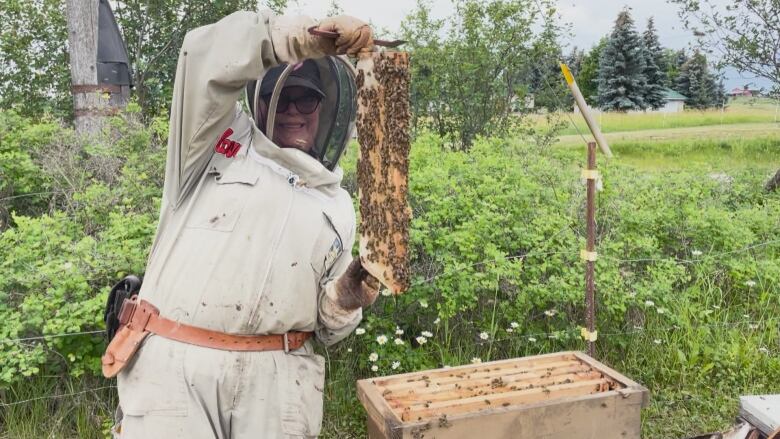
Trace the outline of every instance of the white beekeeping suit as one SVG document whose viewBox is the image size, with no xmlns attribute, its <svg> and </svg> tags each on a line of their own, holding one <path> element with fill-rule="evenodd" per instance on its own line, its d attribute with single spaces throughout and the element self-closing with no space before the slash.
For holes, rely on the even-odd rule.
<svg viewBox="0 0 780 439">
<path fill-rule="evenodd" d="M 304 17 L 277 17 L 268 12 L 237 12 L 216 23 L 189 31 L 180 50 L 171 110 L 166 173 L 160 221 L 139 297 L 158 308 L 161 316 L 181 324 L 229 334 L 283 334 L 292 331 L 313 332 L 318 340 L 328 346 L 346 337 L 361 320 L 361 306 L 373 302 L 375 290 L 357 302 L 342 299 L 349 286 L 342 275 L 353 270 L 351 251 L 355 237 L 355 215 L 350 197 L 339 185 L 343 175 L 339 167 L 329 170 L 304 150 L 276 147 L 236 103 L 247 82 L 256 80 L 274 65 L 359 49 L 356 45 L 372 45 L 360 37 L 334 44 L 309 35 L 305 30 L 316 23 Z M 122 421 L 116 428 L 121 438 L 259 438 L 310 437 L 319 435 L 322 417 L 325 360 L 313 352 L 310 340 L 298 349 L 239 352 L 180 342 L 153 333 L 145 338 L 139 350 L 117 377 Z M 341 34 L 346 36 L 362 22 L 342 16 Z"/>
</svg>

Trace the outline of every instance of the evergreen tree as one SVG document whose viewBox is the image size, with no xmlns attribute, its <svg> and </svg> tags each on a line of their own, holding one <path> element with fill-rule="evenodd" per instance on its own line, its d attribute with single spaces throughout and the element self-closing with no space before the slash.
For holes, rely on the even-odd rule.
<svg viewBox="0 0 780 439">
<path fill-rule="evenodd" d="M 645 101 L 648 107 L 655 109 L 662 107 L 665 103 L 665 76 L 664 71 L 660 67 L 663 63 L 663 53 L 654 24 L 653 17 L 648 18 L 647 28 L 643 34 L 643 38 L 645 58 L 645 65 L 644 74 L 646 78 L 647 84 L 645 95 Z"/>
<path fill-rule="evenodd" d="M 633 20 L 627 10 L 622 10 L 618 16 L 608 42 L 601 54 L 599 64 L 598 87 L 598 104 L 602 109 L 619 111 L 640 110 L 647 108 L 647 104 L 645 100 L 647 81 L 644 72 L 645 68 L 644 49 L 642 41 L 635 29 Z"/>
<path fill-rule="evenodd" d="M 692 108 L 703 109 L 718 105 L 717 99 L 718 87 L 713 76 L 709 71 L 706 56 L 698 51 L 697 51 L 681 66 L 677 80 L 676 90 L 686 96 L 686 105 Z"/>
<path fill-rule="evenodd" d="M 599 61 L 602 52 L 608 41 L 605 36 L 584 56 L 580 64 L 580 69 L 576 77 L 578 85 L 585 99 L 590 106 L 597 106 L 598 90 Z"/>
<path fill-rule="evenodd" d="M 564 58 L 561 47 L 557 40 L 559 33 L 558 26 L 548 19 L 538 39 L 531 45 L 533 63 L 529 64 L 530 70 L 526 75 L 529 92 L 534 96 L 534 108 L 543 108 L 549 111 L 562 110 L 571 110 L 573 103 L 573 99 L 565 82 L 560 80 L 561 76 L 559 61 Z"/>
<path fill-rule="evenodd" d="M 684 50 L 664 49 L 663 56 L 664 71 L 666 76 L 665 83 L 666 87 L 676 90 L 678 76 L 680 67 L 688 60 Z"/>
</svg>

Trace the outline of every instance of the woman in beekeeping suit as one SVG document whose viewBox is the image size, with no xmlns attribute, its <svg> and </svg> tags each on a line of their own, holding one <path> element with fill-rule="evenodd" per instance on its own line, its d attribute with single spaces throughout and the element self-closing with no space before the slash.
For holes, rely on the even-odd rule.
<svg viewBox="0 0 780 439">
<path fill-rule="evenodd" d="M 139 296 L 123 306 L 119 314 L 122 325 L 103 358 L 104 374 L 118 377 L 121 418 L 114 431 L 121 438 L 260 438 L 313 437 L 319 434 L 323 411 L 324 359 L 312 351 L 313 339 L 330 346 L 347 336 L 361 321 L 361 309 L 376 300 L 378 284 L 351 255 L 355 234 L 355 215 L 349 194 L 339 187 L 343 174 L 337 163 L 354 128 L 357 95 L 351 66 L 340 56 L 373 49 L 372 30 L 363 22 L 345 15 L 316 22 L 304 17 L 273 16 L 270 12 L 237 12 L 213 24 L 188 32 L 180 51 L 171 109 L 166 173 L 159 224 Z M 316 37 L 307 32 L 310 27 L 340 33 L 338 40 Z M 249 114 L 237 102 L 245 92 Z"/>
</svg>

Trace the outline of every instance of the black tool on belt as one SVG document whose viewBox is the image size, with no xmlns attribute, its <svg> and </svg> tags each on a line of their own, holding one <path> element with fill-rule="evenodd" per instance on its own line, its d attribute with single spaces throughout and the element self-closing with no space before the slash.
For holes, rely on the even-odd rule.
<svg viewBox="0 0 780 439">
<path fill-rule="evenodd" d="M 138 277 L 134 275 L 128 275 L 115 285 L 112 289 L 108 297 L 104 313 L 104 321 L 106 325 L 106 332 L 109 342 L 113 339 L 120 325 L 119 318 L 119 314 L 124 300 L 138 294 L 142 284 L 142 280 Z"/>
</svg>

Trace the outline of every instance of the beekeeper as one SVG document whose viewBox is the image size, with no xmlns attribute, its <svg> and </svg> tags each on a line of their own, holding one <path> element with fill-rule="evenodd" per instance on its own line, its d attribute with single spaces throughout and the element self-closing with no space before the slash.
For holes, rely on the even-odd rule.
<svg viewBox="0 0 780 439">
<path fill-rule="evenodd" d="M 361 321 L 361 308 L 375 301 L 379 285 L 350 254 L 355 238 L 355 215 L 349 194 L 341 188 L 342 170 L 336 165 L 355 126 L 356 90 L 351 66 L 339 55 L 371 50 L 373 44 L 371 28 L 355 18 L 340 16 L 316 22 L 303 17 L 275 16 L 270 13 L 236 12 L 213 24 L 188 32 L 180 51 L 171 109 L 165 182 L 159 224 L 139 295 L 116 312 L 121 325 L 102 359 L 105 376 L 117 376 L 121 417 L 115 433 L 121 438 L 259 438 L 314 437 L 320 432 L 323 411 L 324 359 L 312 351 L 312 338 L 328 346 L 346 337 Z M 307 30 L 312 26 L 341 34 L 336 40 L 312 36 Z M 247 98 L 248 114 L 237 101 L 243 93 Z"/>
</svg>

